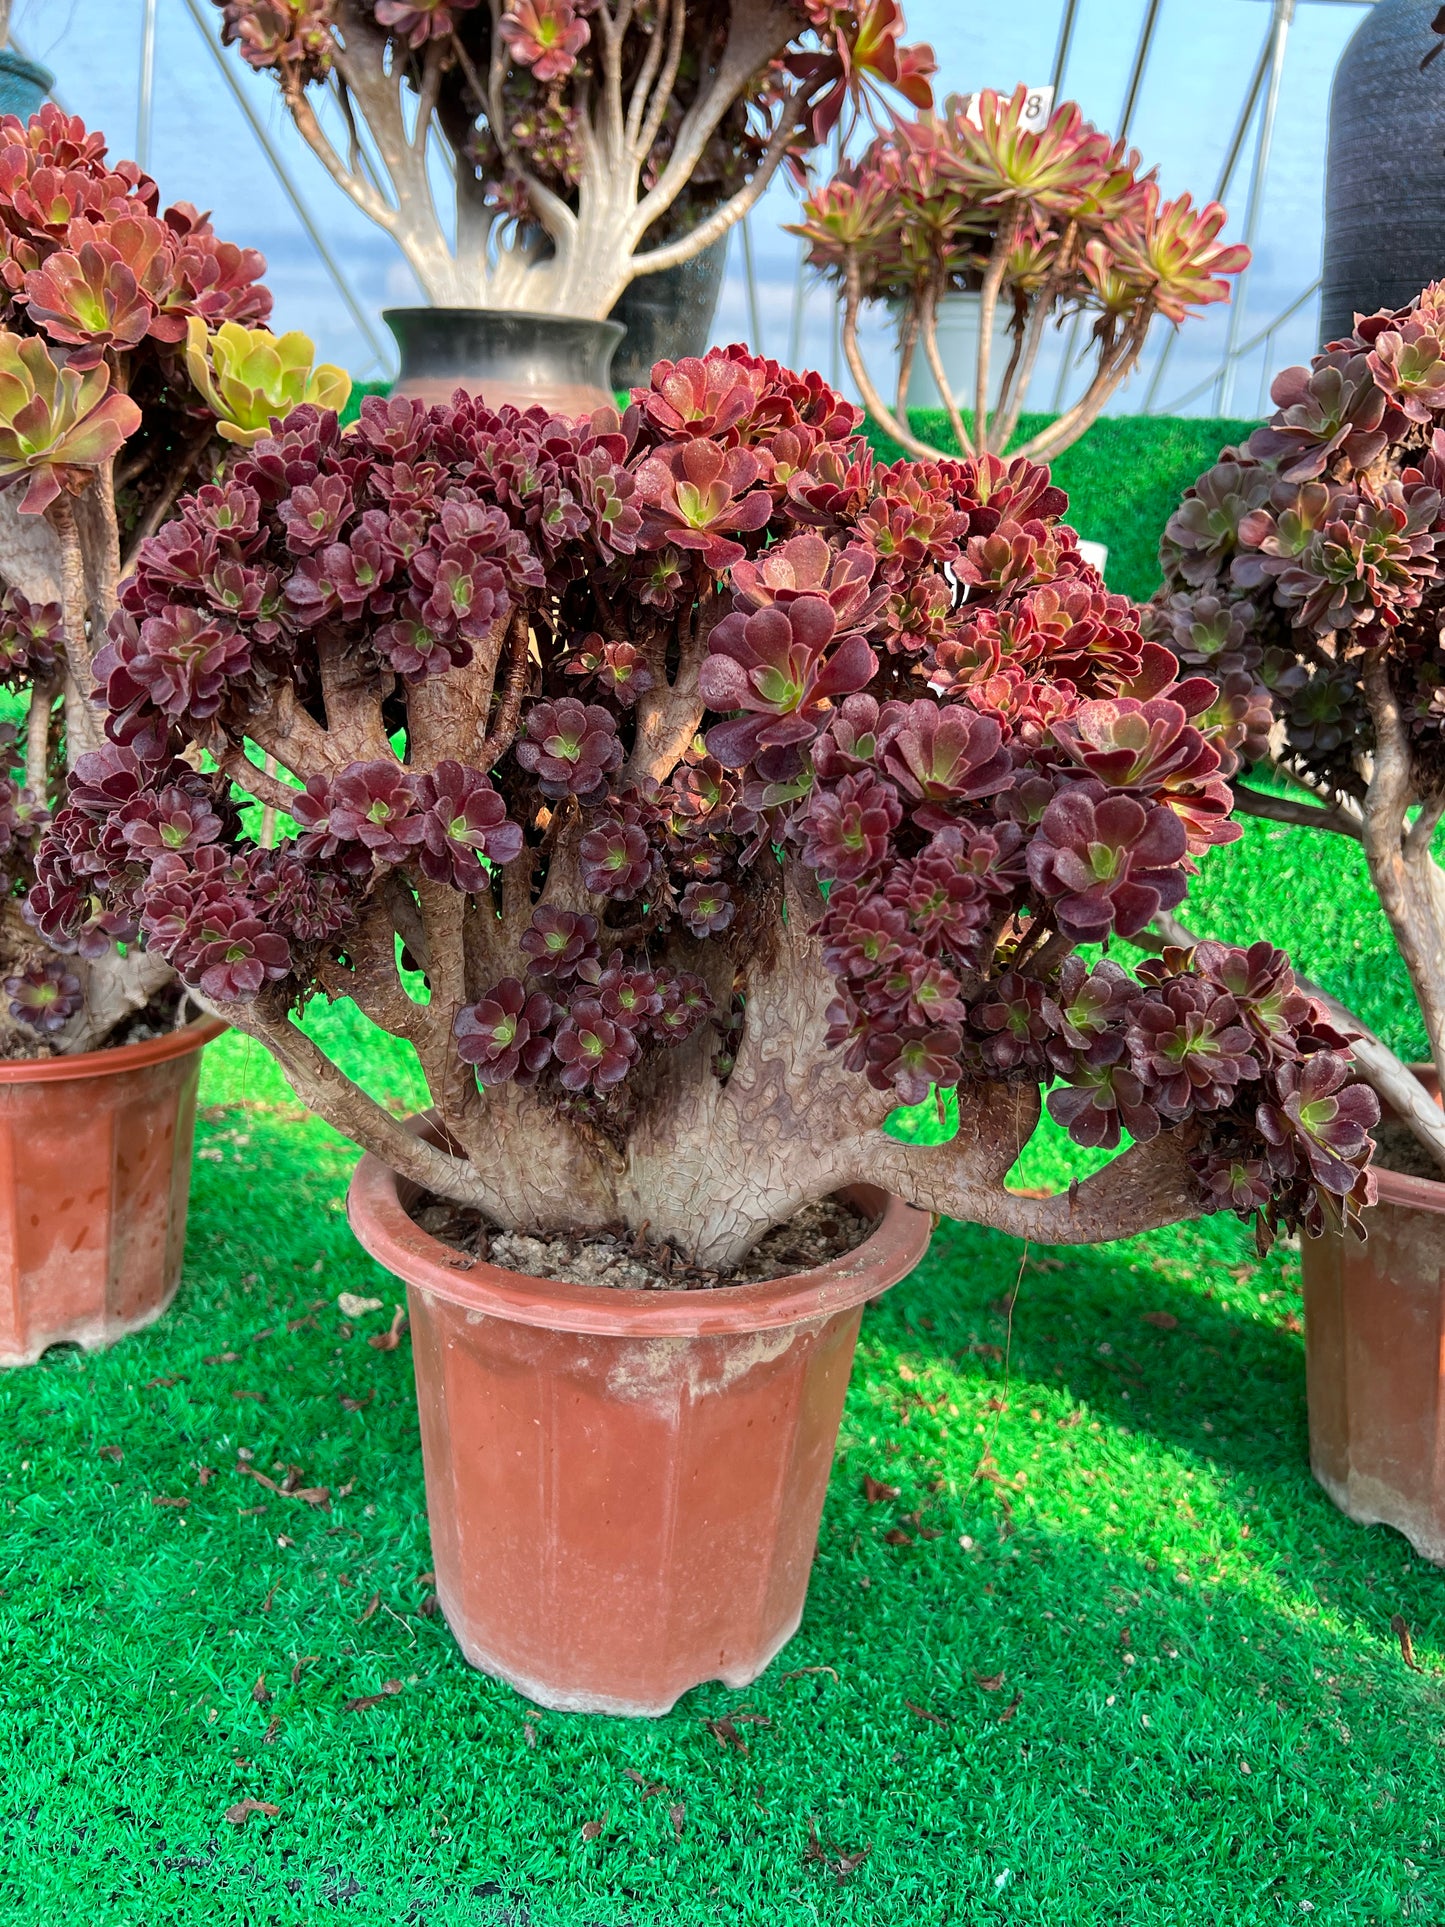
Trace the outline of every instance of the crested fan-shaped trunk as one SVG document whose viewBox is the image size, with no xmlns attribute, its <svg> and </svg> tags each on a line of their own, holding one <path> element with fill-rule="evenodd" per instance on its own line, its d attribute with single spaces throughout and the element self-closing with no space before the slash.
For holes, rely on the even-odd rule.
<svg viewBox="0 0 1445 1927">
<path fill-rule="evenodd" d="M 1051 1199 L 1011 1192 L 1004 1181 L 1040 1117 L 1036 1085 L 999 1083 L 965 1086 L 960 1092 L 960 1129 L 952 1143 L 933 1147 L 899 1143 L 880 1128 L 897 1100 L 849 1070 L 824 1040 L 834 987 L 810 928 L 822 904 L 810 873 L 790 862 L 785 869 L 785 918 L 744 969 L 745 1022 L 733 1069 L 725 1082 L 713 1075 L 708 1030 L 661 1058 L 639 1091 L 625 1139 L 617 1143 L 582 1127 L 513 1084 L 460 1097 L 433 1074 L 437 1132 L 423 1138 L 351 1084 L 286 1014 L 265 1003 L 224 1007 L 227 1019 L 255 1035 L 277 1056 L 302 1101 L 410 1180 L 440 1195 L 477 1207 L 504 1230 L 573 1231 L 622 1227 L 668 1241 L 694 1262 L 720 1270 L 736 1265 L 768 1230 L 849 1183 L 871 1181 L 924 1208 L 1050 1244 L 1097 1242 L 1172 1223 L 1207 1208 L 1185 1160 L 1186 1135 L 1177 1129 L 1121 1155 L 1097 1175 Z M 425 1068 L 440 1055 L 456 1064 L 430 1005 L 386 1006 L 353 979 L 348 991 L 365 1008 L 403 1020 Z"/>
</svg>

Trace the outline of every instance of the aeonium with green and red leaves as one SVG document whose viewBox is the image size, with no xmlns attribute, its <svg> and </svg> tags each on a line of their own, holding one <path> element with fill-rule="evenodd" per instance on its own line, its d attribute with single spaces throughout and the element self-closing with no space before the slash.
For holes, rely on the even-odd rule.
<svg viewBox="0 0 1445 1927">
<path fill-rule="evenodd" d="M 1229 298 L 1228 277 L 1248 265 L 1249 248 L 1219 240 L 1227 215 L 1217 201 L 1197 208 L 1188 192 L 1163 202 L 1153 170 L 1143 174 L 1138 152 L 1087 123 L 1076 103 L 1059 103 L 1040 118 L 1036 93 L 1021 86 L 1009 97 L 985 89 L 910 122 L 896 117 L 867 150 L 810 193 L 795 231 L 809 244 L 808 263 L 833 282 L 843 303 L 842 344 L 869 413 L 903 447 L 927 460 L 932 451 L 911 430 L 906 407 L 910 380 L 920 353 L 927 358 L 960 453 L 1002 452 L 1012 443 L 1048 323 L 1087 320 L 1090 375 L 1083 394 L 1017 452 L 1051 459 L 1083 434 L 1135 367 L 1157 316 L 1177 326 L 1196 310 Z M 973 420 L 966 422 L 939 349 L 939 302 L 971 291 L 979 296 L 977 361 L 967 393 Z M 895 318 L 898 341 L 896 397 L 891 408 L 870 373 L 858 339 L 862 304 L 883 303 Z M 1010 350 L 1001 372 L 994 361 L 995 318 L 1007 317 Z"/>
<path fill-rule="evenodd" d="M 1135 610 L 1083 561 L 1046 470 L 993 457 L 885 467 L 855 433 L 856 413 L 823 383 L 734 349 L 658 369 L 626 410 L 570 421 L 456 397 L 448 407 L 369 399 L 351 430 L 317 407 L 300 407 L 144 545 L 97 667 L 109 743 L 84 763 L 43 847 L 30 911 L 52 942 L 87 944 L 119 926 L 160 952 L 205 1001 L 272 1049 L 307 1102 L 415 1181 L 518 1226 L 630 1225 L 722 1265 L 811 1199 L 864 1179 L 941 1210 L 1050 1239 L 1100 1239 L 1212 1208 L 1311 1228 L 1366 1201 L 1372 1096 L 1350 1084 L 1347 1049 L 1273 949 L 1169 951 L 1133 976 L 1079 948 L 1137 934 L 1182 897 L 1196 856 L 1225 840 L 1237 731 L 1208 714 L 1216 689 L 1140 634 Z M 436 1108 L 435 1128 L 417 1136 L 326 1059 L 299 1019 L 316 995 L 346 998 L 416 1050 Z M 1048 1089 L 1050 1108 L 1082 1145 L 1128 1150 L 1071 1195 L 1024 1199 L 1003 1184 Z M 956 1089 L 962 1128 L 950 1145 L 902 1144 L 879 1128 L 894 1106 Z M 269 849 L 241 832 L 233 785 L 295 826 Z"/>
<path fill-rule="evenodd" d="M 163 957 L 127 944 L 125 923 L 95 907 L 95 928 L 59 957 L 22 918 L 39 836 L 49 813 L 66 802 L 74 762 L 102 744 L 100 718 L 89 702 L 93 661 L 115 609 L 120 578 L 137 545 L 161 526 L 183 489 L 214 477 L 229 448 L 243 446 L 302 398 L 344 400 L 349 384 L 339 370 L 312 370 L 310 342 L 261 328 L 272 307 L 260 254 L 221 240 L 192 205 L 161 206 L 156 183 L 132 162 L 110 160 L 104 137 L 51 104 L 27 122 L 0 118 L 0 680 L 19 728 L 6 725 L 0 759 L 0 1057 L 78 1053 L 105 1045 L 139 1012 L 171 1015 L 181 996 Z M 167 787 L 144 822 L 127 817 L 115 830 L 126 846 L 155 858 L 213 824 L 205 787 L 183 777 Z M 178 637 L 192 694 L 219 687 L 227 655 L 184 615 Z M 208 581 L 220 605 L 259 615 L 243 572 L 219 563 Z"/>
</svg>

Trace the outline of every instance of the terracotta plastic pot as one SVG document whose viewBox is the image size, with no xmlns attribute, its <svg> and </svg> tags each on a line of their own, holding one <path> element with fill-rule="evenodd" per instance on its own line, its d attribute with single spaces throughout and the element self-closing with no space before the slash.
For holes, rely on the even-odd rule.
<svg viewBox="0 0 1445 1927">
<path fill-rule="evenodd" d="M 552 1283 L 464 1259 L 417 1228 L 402 1206 L 408 1191 L 381 1161 L 363 1158 L 347 1195 L 351 1226 L 364 1247 L 407 1283 L 434 1564 L 440 1604 L 467 1659 L 543 1706 L 569 1711 L 661 1716 L 689 1689 L 714 1677 L 738 1688 L 757 1678 L 798 1627 L 863 1305 L 910 1272 L 927 1248 L 932 1218 L 867 1186 L 844 1194 L 879 1220 L 869 1238 L 849 1256 L 803 1275 L 713 1291 L 650 1292 Z"/>
<path fill-rule="evenodd" d="M 226 1027 L 209 1018 L 163 1037 L 72 1057 L 0 1063 L 0 1366 L 31 1364 L 49 1347 L 65 1341 L 95 1350 L 151 1323 L 166 1309 L 179 1283 L 184 1245 L 196 1096 L 202 1047 Z"/>
<path fill-rule="evenodd" d="M 385 310 L 382 317 L 399 343 L 400 369 L 392 393 L 432 404 L 449 402 L 458 386 L 494 405 L 509 403 L 522 408 L 536 404 L 564 415 L 585 415 L 614 401 L 610 364 L 625 331 L 620 323 L 504 310 L 424 307 Z"/>
<path fill-rule="evenodd" d="M 1365 1214 L 1366 1241 L 1326 1231 L 1321 1237 L 1301 1239 L 1306 1316 L 1306 1347 L 1311 1463 L 1314 1475 L 1341 1511 L 1362 1524 L 1386 1523 L 1400 1530 L 1423 1558 L 1445 1566 L 1445 1182 L 1378 1170 L 1379 1202 Z M 1415 1066 L 1417 1075 L 1438 1099 L 1433 1070 Z"/>
</svg>

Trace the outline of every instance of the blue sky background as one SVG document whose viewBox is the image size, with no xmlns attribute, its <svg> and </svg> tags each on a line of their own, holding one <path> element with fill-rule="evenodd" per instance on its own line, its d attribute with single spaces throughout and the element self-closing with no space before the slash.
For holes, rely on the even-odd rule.
<svg viewBox="0 0 1445 1927">
<path fill-rule="evenodd" d="M 383 373 L 375 351 L 342 300 L 207 51 L 185 0 L 157 0 L 156 104 L 148 162 L 167 199 L 187 199 L 213 210 L 219 233 L 267 253 L 279 326 L 305 328 L 328 357 L 362 375 Z M 1164 0 L 1130 135 L 1147 163 L 1157 163 L 1165 192 L 1210 197 L 1270 20 L 1267 0 Z M 1255 261 L 1245 293 L 1244 339 L 1266 327 L 1319 274 L 1325 137 L 1330 82 L 1338 56 L 1367 9 L 1348 0 L 1301 0 L 1291 32 Z M 12 25 L 20 45 L 54 69 L 62 104 L 106 130 L 118 155 L 136 151 L 143 0 L 15 0 Z M 1063 0 L 904 0 L 911 38 L 933 43 L 942 93 L 1048 82 L 1054 60 Z M 390 243 L 334 188 L 291 127 L 275 87 L 227 54 L 367 314 L 417 298 L 410 274 Z M 1081 0 L 1063 90 L 1103 129 L 1116 129 L 1147 0 Z M 787 354 L 798 267 L 797 243 L 782 230 L 797 208 L 790 189 L 778 182 L 751 216 L 763 350 Z M 1182 330 L 1154 404 L 1169 413 L 1220 361 L 1228 319 L 1220 308 Z M 1234 413 L 1258 412 L 1269 375 L 1314 350 L 1317 308 L 1313 300 L 1275 335 L 1267 366 L 1262 348 L 1236 378 Z M 838 376 L 831 295 L 816 287 L 804 303 L 800 361 Z M 716 328 L 717 340 L 747 339 L 750 330 L 739 248 L 733 245 Z M 1041 360 L 1030 403 L 1047 408 L 1057 392 L 1061 344 L 1055 339 Z M 1143 372 L 1114 400 L 1116 413 L 1141 408 L 1162 332 L 1150 343 Z M 1242 231 L 1251 147 L 1247 145 L 1228 199 L 1234 232 Z M 885 376 L 891 346 L 881 324 L 871 332 L 869 358 Z M 1214 392 L 1208 388 L 1181 412 L 1214 413 Z M 219 16 L 202 0 L 208 26 Z"/>
</svg>

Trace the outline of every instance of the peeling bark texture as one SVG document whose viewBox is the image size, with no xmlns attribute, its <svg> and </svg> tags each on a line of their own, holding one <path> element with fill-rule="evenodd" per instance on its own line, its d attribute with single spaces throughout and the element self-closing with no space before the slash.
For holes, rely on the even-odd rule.
<svg viewBox="0 0 1445 1927">
<path fill-rule="evenodd" d="M 56 537 L 59 554 L 59 599 L 62 607 L 65 667 L 64 686 L 65 731 L 70 760 L 99 748 L 104 740 L 100 716 L 89 700 L 93 678 L 91 671 L 92 650 L 87 623 L 89 603 L 85 557 L 79 529 L 70 499 L 61 493 L 46 513 Z"/>
<path fill-rule="evenodd" d="M 1058 1194 L 1041 1199 L 1010 1192 L 994 1174 L 998 1158 L 986 1154 L 973 1130 L 948 1146 L 896 1148 L 903 1156 L 885 1162 L 888 1187 L 914 1204 L 1039 1243 L 1068 1245 L 1103 1242 L 1166 1226 L 1200 1215 L 1206 1208 L 1203 1190 L 1186 1162 L 1188 1132 L 1183 1128 L 1165 1132 L 1148 1144 L 1131 1146 L 1096 1174 Z M 1000 1122 L 997 1106 L 985 1105 L 980 1112 L 966 1095 L 960 1105 L 985 1122 Z"/>
<path fill-rule="evenodd" d="M 62 724 L 68 764 L 104 743 L 101 714 L 91 700 L 93 658 L 116 604 L 121 562 L 112 477 L 108 467 L 78 496 L 61 495 L 44 515 L 21 515 L 18 490 L 0 491 L 0 581 L 37 603 L 59 603 L 63 616 L 63 658 L 53 679 L 32 684 L 24 730 L 26 788 L 39 799 L 46 796 L 49 760 Z M 65 1056 L 102 1048 L 115 1031 L 175 979 L 167 963 L 137 946 L 95 958 L 66 956 L 63 967 L 79 982 L 81 1008 L 49 1041 Z M 20 916 L 18 900 L 8 896 L 0 909 L 0 976 L 54 959 L 52 954 Z M 35 1033 L 9 1016 L 8 1000 L 0 1003 L 0 1051 L 22 1057 L 35 1047 Z"/>
<path fill-rule="evenodd" d="M 0 492 L 0 579 L 20 592 L 33 602 L 60 602 L 62 565 L 59 540 L 53 527 L 44 516 L 19 514 L 19 490 L 11 488 Z"/>
<path fill-rule="evenodd" d="M 1377 654 L 1366 662 L 1362 684 L 1374 727 L 1375 741 L 1371 778 L 1364 799 L 1361 836 L 1372 883 L 1388 919 L 1420 1009 L 1437 1072 L 1445 1082 L 1445 874 L 1434 861 L 1427 841 L 1411 837 L 1407 823 L 1408 808 L 1419 800 L 1414 790 L 1412 762 L 1405 727 L 1383 655 Z"/>
<path fill-rule="evenodd" d="M 573 208 L 528 171 L 510 137 L 497 54 L 489 74 L 475 74 L 460 40 L 448 41 L 502 151 L 508 175 L 524 189 L 550 252 L 526 229 L 507 223 L 480 199 L 472 161 L 462 152 L 473 125 L 464 114 L 441 111 L 442 43 L 426 56 L 413 108 L 404 60 L 388 58 L 388 38 L 361 0 L 339 0 L 334 18 L 336 76 L 346 118 L 364 117 L 380 169 L 368 167 L 354 138 L 345 154 L 334 143 L 299 83 L 286 88 L 286 104 L 299 131 L 330 177 L 363 213 L 393 237 L 432 305 L 507 309 L 604 319 L 633 278 L 693 259 L 728 231 L 760 198 L 806 120 L 808 83 L 799 81 L 786 95 L 752 177 L 706 219 L 676 241 L 646 249 L 645 238 L 686 188 L 725 115 L 799 31 L 799 11 L 786 0 L 733 0 L 727 35 L 706 79 L 674 130 L 668 161 L 652 184 L 643 188 L 655 144 L 669 112 L 683 50 L 687 0 L 655 0 L 656 25 L 648 55 L 625 89 L 620 46 L 632 5 L 602 5 L 592 13 L 590 27 L 601 56 L 601 83 L 592 94 L 578 90 L 581 171 Z M 438 209 L 429 154 L 439 141 L 449 151 L 456 192 L 454 218 Z M 503 0 L 489 0 L 495 50 Z"/>
</svg>

